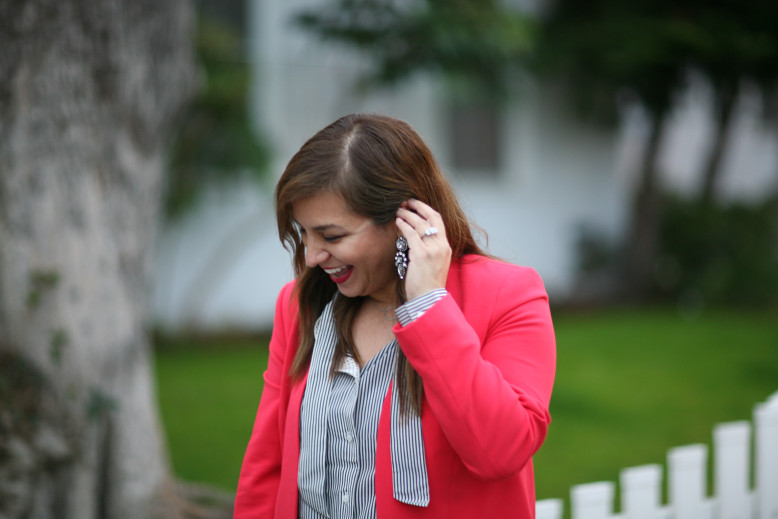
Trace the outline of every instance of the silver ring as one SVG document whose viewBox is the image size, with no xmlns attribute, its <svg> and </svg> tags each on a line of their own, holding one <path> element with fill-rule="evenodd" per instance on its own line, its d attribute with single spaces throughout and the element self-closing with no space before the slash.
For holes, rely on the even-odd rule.
<svg viewBox="0 0 778 519">
<path fill-rule="evenodd" d="M 427 237 L 432 236 L 438 233 L 439 232 L 437 228 L 435 227 L 430 227 L 425 231 L 424 236 Z"/>
</svg>

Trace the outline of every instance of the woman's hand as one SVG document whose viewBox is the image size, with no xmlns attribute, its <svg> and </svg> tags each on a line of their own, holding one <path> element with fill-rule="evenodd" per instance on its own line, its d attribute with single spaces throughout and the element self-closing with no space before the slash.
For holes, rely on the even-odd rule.
<svg viewBox="0 0 778 519">
<path fill-rule="evenodd" d="M 401 234 L 408 241 L 408 264 L 405 280 L 405 291 L 408 301 L 439 288 L 445 288 L 446 281 L 451 260 L 451 249 L 445 234 L 445 228 L 441 217 L 437 212 L 423 202 L 413 199 L 409 199 L 401 205 L 397 212 L 396 224 Z M 436 229 L 437 233 L 432 234 L 428 233 L 428 229 Z"/>
</svg>

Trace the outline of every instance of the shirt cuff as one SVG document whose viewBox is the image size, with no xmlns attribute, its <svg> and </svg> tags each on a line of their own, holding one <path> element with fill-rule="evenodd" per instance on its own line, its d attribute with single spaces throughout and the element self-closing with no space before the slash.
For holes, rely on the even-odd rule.
<svg viewBox="0 0 778 519">
<path fill-rule="evenodd" d="M 448 294 L 447 289 L 442 288 L 431 291 L 403 304 L 395 310 L 398 320 L 402 326 L 406 326 L 422 315 L 438 301 Z"/>
</svg>

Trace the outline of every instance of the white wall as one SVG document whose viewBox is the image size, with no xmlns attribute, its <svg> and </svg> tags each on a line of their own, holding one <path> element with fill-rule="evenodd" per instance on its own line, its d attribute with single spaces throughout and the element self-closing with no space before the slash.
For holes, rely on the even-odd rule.
<svg viewBox="0 0 778 519">
<path fill-rule="evenodd" d="M 153 313 L 157 324 L 168 330 L 234 328 L 266 331 L 272 324 L 275 298 L 283 284 L 293 277 L 288 253 L 282 248 L 277 236 L 271 198 L 248 180 L 209 189 L 202 202 L 182 219 L 168 226 L 158 240 L 157 272 L 153 302 Z"/>
<path fill-rule="evenodd" d="M 759 94 L 755 87 L 746 83 L 742 86 L 741 95 L 737 103 L 732 123 L 732 134 L 725 152 L 719 188 L 723 199 L 730 201 L 762 200 L 766 194 L 778 192 L 778 132 L 775 124 L 762 117 L 762 106 Z M 664 173 L 665 182 L 680 192 L 693 195 L 699 188 L 705 156 L 710 148 L 714 123 L 711 110 L 712 94 L 709 84 L 699 78 L 694 78 L 690 88 L 680 99 L 666 136 L 660 166 Z"/>
<path fill-rule="evenodd" d="M 255 1 L 253 13 L 258 33 L 253 52 L 257 67 L 255 115 L 263 133 L 270 136 L 278 153 L 274 170 L 279 175 L 285 163 L 308 137 L 343 114 L 361 111 L 378 111 L 406 120 L 423 136 L 458 190 L 471 217 L 489 233 L 490 251 L 506 259 L 536 267 L 553 291 L 563 296 L 572 281 L 575 260 L 572 248 L 577 227 L 585 220 L 607 233 L 621 232 L 624 183 L 614 182 L 613 137 L 569 125 L 569 117 L 555 109 L 556 102 L 545 99 L 528 86 L 526 97 L 505 114 L 504 167 L 496 180 L 472 179 L 449 167 L 441 86 L 429 78 L 419 77 L 390 92 L 356 95 L 351 87 L 366 64 L 357 55 L 340 47 L 324 45 L 283 21 L 303 6 L 322 3 L 291 1 Z"/>
<path fill-rule="evenodd" d="M 154 308 L 157 321 L 168 328 L 270 327 L 277 290 L 292 276 L 289 258 L 276 237 L 271 188 L 288 160 L 311 135 L 340 116 L 352 112 L 381 112 L 409 121 L 428 143 L 459 193 L 467 213 L 489 233 L 489 251 L 509 261 L 534 267 L 541 274 L 551 295 L 558 302 L 570 295 L 575 279 L 577 231 L 582 225 L 600 231 L 604 237 L 617 238 L 625 228 L 632 178 L 646 132 L 646 119 L 639 109 L 625 110 L 624 125 L 617 131 L 607 131 L 582 124 L 560 107 L 565 105 L 552 89 L 527 86 L 518 100 L 507 108 L 503 118 L 503 169 L 493 178 L 474 177 L 451 168 L 440 85 L 422 75 L 391 91 L 355 94 L 354 82 L 367 63 L 351 51 L 322 44 L 289 25 L 288 14 L 323 0 L 253 0 L 249 12 L 256 30 L 250 40 L 253 69 L 252 115 L 258 130 L 270 141 L 275 154 L 270 181 L 262 188 L 245 183 L 213 189 L 196 212 L 166 230 L 161 237 Z M 723 180 L 728 198 L 756 198 L 775 187 L 778 176 L 778 136 L 758 117 L 759 107 L 754 95 L 746 95 L 741 103 Z M 710 94 L 703 82 L 696 81 L 671 119 L 660 161 L 667 185 L 689 193 L 699 181 L 704 153 L 710 141 Z"/>
</svg>

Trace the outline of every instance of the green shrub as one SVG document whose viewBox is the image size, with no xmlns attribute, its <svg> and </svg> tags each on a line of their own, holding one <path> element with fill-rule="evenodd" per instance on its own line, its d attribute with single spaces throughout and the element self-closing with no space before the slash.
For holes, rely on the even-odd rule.
<svg viewBox="0 0 778 519">
<path fill-rule="evenodd" d="M 741 306 L 774 305 L 778 302 L 778 206 L 778 200 L 752 205 L 733 204 L 724 206 L 704 205 L 668 196 L 661 223 L 660 252 L 655 271 L 655 289 L 661 297 L 673 299 L 681 303 L 690 302 L 707 305 L 734 305 Z"/>
</svg>

